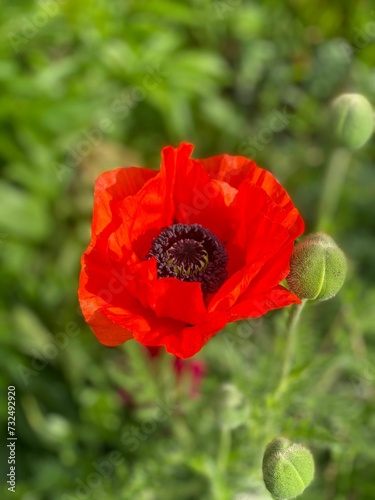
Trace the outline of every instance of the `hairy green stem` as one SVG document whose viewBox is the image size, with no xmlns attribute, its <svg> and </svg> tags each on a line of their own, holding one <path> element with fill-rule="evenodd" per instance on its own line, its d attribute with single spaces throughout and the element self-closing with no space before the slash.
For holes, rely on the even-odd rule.
<svg viewBox="0 0 375 500">
<path fill-rule="evenodd" d="M 286 327 L 286 342 L 281 374 L 278 385 L 275 392 L 275 399 L 278 399 L 284 391 L 287 384 L 287 380 L 291 370 L 295 353 L 297 332 L 297 325 L 299 321 L 302 310 L 307 300 L 303 300 L 301 304 L 293 304 L 290 310 L 290 312 Z"/>
<path fill-rule="evenodd" d="M 215 480 L 213 495 L 216 500 L 229 500 L 229 494 L 227 490 L 226 483 L 226 471 L 228 460 L 229 455 L 231 447 L 231 430 L 226 426 L 222 426 L 220 432 L 219 445 L 217 457 Z"/>
<path fill-rule="evenodd" d="M 228 458 L 230 452 L 231 446 L 231 431 L 226 425 L 221 427 L 219 447 L 217 461 L 217 466 L 219 471 L 223 474 L 226 470 Z"/>
<path fill-rule="evenodd" d="M 347 176 L 347 172 L 353 155 L 347 150 L 343 148 L 337 148 L 333 152 L 329 161 L 325 176 L 318 212 L 316 227 L 316 231 L 325 231 L 329 230 L 329 224 L 337 208 L 343 187 Z"/>
</svg>

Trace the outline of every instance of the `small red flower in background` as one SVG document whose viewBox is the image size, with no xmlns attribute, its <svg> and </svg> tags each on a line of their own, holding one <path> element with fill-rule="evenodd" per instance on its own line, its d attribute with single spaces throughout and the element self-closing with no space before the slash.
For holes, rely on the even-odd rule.
<svg viewBox="0 0 375 500">
<path fill-rule="evenodd" d="M 176 379 L 176 385 L 178 386 L 182 385 L 187 387 L 188 395 L 192 398 L 197 398 L 200 394 L 200 387 L 206 372 L 206 365 L 204 361 L 200 359 L 181 359 L 177 357 L 174 357 L 173 364 L 173 369 Z M 161 347 L 153 346 L 145 346 L 145 350 L 150 359 L 155 363 L 163 353 Z"/>
<path fill-rule="evenodd" d="M 133 338 L 146 346 L 165 346 L 167 351 L 181 358 L 188 358 L 198 352 L 206 342 L 229 322 L 263 315 L 269 310 L 300 302 L 298 298 L 279 284 L 289 273 L 289 262 L 295 240 L 304 230 L 303 220 L 285 190 L 269 172 L 258 167 L 252 160 L 239 156 L 222 155 L 202 160 L 190 159 L 193 146 L 183 143 L 177 148 L 167 147 L 163 149 L 161 171 L 133 167 L 116 169 L 102 174 L 96 182 L 91 242 L 83 255 L 79 289 L 79 298 L 83 314 L 101 343 L 112 347 Z"/>
<path fill-rule="evenodd" d="M 176 380 L 177 384 L 182 382 L 187 379 L 187 384 L 189 392 L 189 396 L 192 398 L 197 398 L 200 394 L 200 387 L 203 381 L 205 375 L 206 369 L 204 361 L 195 359 L 191 360 L 182 360 L 175 356 L 174 363 L 174 369 L 176 376 Z"/>
</svg>

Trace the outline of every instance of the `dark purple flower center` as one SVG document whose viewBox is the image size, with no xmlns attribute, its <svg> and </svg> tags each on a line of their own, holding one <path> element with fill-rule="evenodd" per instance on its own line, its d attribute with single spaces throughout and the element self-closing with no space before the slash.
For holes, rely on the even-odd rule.
<svg viewBox="0 0 375 500">
<path fill-rule="evenodd" d="M 204 294 L 213 293 L 217 291 L 227 278 L 227 272 L 226 268 L 228 260 L 227 253 L 224 246 L 214 234 L 199 224 L 188 225 L 177 223 L 163 229 L 157 237 L 153 239 L 150 251 L 146 258 L 156 257 L 157 262 L 158 278 L 174 277 L 183 281 L 194 282 L 200 282 Z"/>
</svg>

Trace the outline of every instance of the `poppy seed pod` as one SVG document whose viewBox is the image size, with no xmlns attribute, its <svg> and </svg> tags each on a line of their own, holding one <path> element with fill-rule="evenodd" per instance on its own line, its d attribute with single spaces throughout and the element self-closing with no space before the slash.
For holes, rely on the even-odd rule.
<svg viewBox="0 0 375 500">
<path fill-rule="evenodd" d="M 335 136 L 339 143 L 351 150 L 357 149 L 363 146 L 370 138 L 374 130 L 374 115 L 372 107 L 368 100 L 361 94 L 343 94 L 334 100 L 332 106 L 332 123 Z"/>
<path fill-rule="evenodd" d="M 264 453 L 262 466 L 264 483 L 272 495 L 277 500 L 287 500 L 292 499 L 300 495 L 312 481 L 314 476 L 314 461 L 311 452 L 301 444 L 294 444 L 288 439 L 282 437 L 275 439 L 268 444 Z"/>
<path fill-rule="evenodd" d="M 287 282 L 291 290 L 301 299 L 316 300 L 326 300 L 335 296 L 342 286 L 345 279 L 347 266 L 346 259 L 344 254 L 331 237 L 323 233 L 316 233 L 308 236 L 301 242 L 296 245 L 293 251 L 290 263 L 290 272 L 287 278 Z"/>
</svg>

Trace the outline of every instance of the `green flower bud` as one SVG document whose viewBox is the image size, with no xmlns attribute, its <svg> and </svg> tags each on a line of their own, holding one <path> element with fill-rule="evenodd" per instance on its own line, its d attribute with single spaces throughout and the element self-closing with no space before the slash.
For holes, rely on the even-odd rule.
<svg viewBox="0 0 375 500">
<path fill-rule="evenodd" d="M 219 424 L 230 429 L 234 429 L 244 423 L 248 418 L 250 414 L 250 408 L 243 394 L 233 384 L 225 383 L 220 388 L 218 403 L 217 407 L 218 413 Z"/>
<path fill-rule="evenodd" d="M 323 233 L 316 233 L 305 237 L 303 241 L 297 244 L 294 249 L 291 257 L 290 266 L 290 272 L 286 279 L 290 289 L 294 293 L 301 299 L 317 300 L 326 300 L 335 296 L 342 286 L 345 279 L 347 266 L 346 259 L 344 254 L 331 237 Z"/>
<path fill-rule="evenodd" d="M 340 144 L 351 150 L 357 149 L 363 146 L 370 138 L 374 130 L 374 113 L 371 105 L 367 99 L 361 94 L 344 94 L 335 99 L 332 105 L 332 123 L 335 137 Z"/>
<path fill-rule="evenodd" d="M 276 500 L 287 500 L 292 499 L 300 495 L 311 482 L 314 476 L 314 462 L 312 454 L 307 448 L 300 444 L 293 444 L 287 439 L 282 437 L 275 439 L 268 444 L 265 450 L 263 458 L 263 479 L 267 488 Z"/>
</svg>

